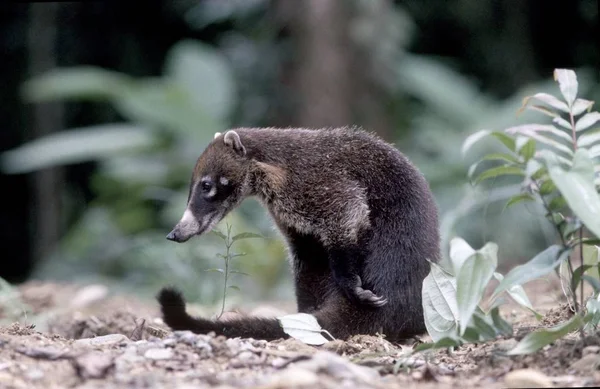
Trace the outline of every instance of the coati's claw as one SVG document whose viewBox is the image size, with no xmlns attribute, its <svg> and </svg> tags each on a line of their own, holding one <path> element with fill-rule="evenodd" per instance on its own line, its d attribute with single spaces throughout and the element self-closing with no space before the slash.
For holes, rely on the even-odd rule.
<svg viewBox="0 0 600 389">
<path fill-rule="evenodd" d="M 360 277 L 356 276 L 357 280 L 357 284 L 354 288 L 354 293 L 358 300 L 363 303 L 369 305 L 376 307 L 380 307 L 385 305 L 389 301 L 385 298 L 377 295 L 370 290 L 362 288 L 362 281 Z"/>
</svg>

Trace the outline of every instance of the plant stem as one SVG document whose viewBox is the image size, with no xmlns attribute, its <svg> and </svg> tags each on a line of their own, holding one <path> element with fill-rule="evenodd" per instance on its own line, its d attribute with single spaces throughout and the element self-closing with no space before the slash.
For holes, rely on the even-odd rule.
<svg viewBox="0 0 600 389">
<path fill-rule="evenodd" d="M 225 257 L 224 282 L 223 295 L 221 311 L 218 316 L 217 319 L 221 317 L 224 312 L 225 302 L 227 294 L 227 288 L 229 269 L 230 249 L 233 243 L 231 236 L 231 225 L 227 224 L 227 231 L 226 252 Z"/>
<path fill-rule="evenodd" d="M 580 251 L 580 257 L 582 269 L 583 269 L 584 263 L 583 248 L 583 244 L 581 243 L 583 235 L 583 225 L 579 230 L 579 235 L 580 241 L 579 245 Z M 580 284 L 580 309 L 583 309 L 584 305 L 584 299 L 583 295 L 584 293 L 583 288 L 584 284 L 583 280 L 583 276 L 585 272 L 584 271 L 581 275 Z"/>
<path fill-rule="evenodd" d="M 573 148 L 575 152 L 577 150 L 577 146 L 576 129 L 573 115 L 571 110 L 570 109 L 569 115 L 570 121 L 572 128 L 572 132 Z"/>
<path fill-rule="evenodd" d="M 540 194 L 540 188 L 536 180 L 532 180 L 533 185 L 537 188 L 538 194 L 543 204 L 549 215 L 552 215 L 553 213 L 543 195 Z M 566 241 L 562 234 L 558 225 L 551 221 L 551 223 L 556 229 L 561 241 L 563 248 L 567 248 L 568 246 Z M 579 311 L 575 292 L 570 286 L 569 288 L 573 296 L 573 300 L 575 311 Z M 567 259 L 567 264 L 569 269 L 570 275 L 570 279 L 572 279 L 574 273 L 570 258 L 570 255 Z M 558 271 L 558 275 L 560 279 L 560 271 Z M 567 298 L 568 301 L 568 295 Z"/>
</svg>

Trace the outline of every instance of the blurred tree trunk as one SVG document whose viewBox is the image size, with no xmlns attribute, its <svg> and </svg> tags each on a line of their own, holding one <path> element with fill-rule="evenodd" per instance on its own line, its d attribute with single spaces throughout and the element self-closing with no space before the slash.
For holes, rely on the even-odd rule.
<svg viewBox="0 0 600 389">
<path fill-rule="evenodd" d="M 296 45 L 293 83 L 297 93 L 297 106 L 294 123 L 298 126 L 313 127 L 338 126 L 348 125 L 354 123 L 351 111 L 352 101 L 349 56 L 351 44 L 348 33 L 348 5 L 345 1 L 331 0 L 308 0 L 300 2 L 293 0 L 287 0 L 285 6 L 287 7 L 292 35 Z"/>
<path fill-rule="evenodd" d="M 352 39 L 350 28 L 353 21 L 354 11 L 352 2 L 333 0 L 308 0 L 300 2 L 293 0 L 281 0 L 273 3 L 282 24 L 288 27 L 294 46 L 294 55 L 289 69 L 285 69 L 285 73 L 289 72 L 293 91 L 290 98 L 293 102 L 294 108 L 293 119 L 287 121 L 288 125 L 307 127 L 331 127 L 351 125 L 360 125 L 387 138 L 391 137 L 390 113 L 385 109 L 388 96 L 377 86 L 372 77 L 372 65 L 368 49 L 362 48 Z M 385 6 L 393 6 L 387 0 L 383 0 Z"/>
<path fill-rule="evenodd" d="M 61 168 L 50 168 L 32 174 L 33 202 L 33 218 L 34 222 L 31 241 L 33 246 L 32 253 L 34 261 L 38 261 L 52 250 L 60 237 L 61 217 L 61 204 L 63 173 Z M 56 67 L 57 15 L 60 6 L 60 2 L 34 2 L 29 5 L 28 49 L 29 73 L 30 78 Z M 61 103 L 52 102 L 31 105 L 30 134 L 31 138 L 37 138 L 61 130 L 63 123 L 63 107 Z"/>
</svg>

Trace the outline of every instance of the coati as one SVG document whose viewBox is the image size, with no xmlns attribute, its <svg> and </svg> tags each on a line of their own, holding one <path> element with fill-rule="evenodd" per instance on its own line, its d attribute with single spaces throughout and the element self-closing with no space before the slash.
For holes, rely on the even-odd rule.
<svg viewBox="0 0 600 389">
<path fill-rule="evenodd" d="M 440 256 L 437 206 L 425 178 L 402 153 L 375 135 L 358 128 L 343 127 L 330 129 L 270 128 L 240 128 L 217 134 L 198 159 L 192 175 L 186 209 L 181 220 L 167 236 L 170 241 L 182 242 L 210 230 L 246 197 L 255 196 L 264 204 L 287 243 L 293 270 L 298 311 L 314 315 L 322 327 L 338 339 L 357 334 L 385 334 L 389 340 L 397 340 L 425 332 L 421 293 L 422 282 L 429 270 L 428 260 L 437 262 Z M 215 332 L 229 337 L 250 337 L 260 339 L 287 338 L 277 320 L 251 317 L 227 321 L 215 321 L 188 316 L 180 291 L 164 287 L 157 296 L 165 323 L 175 330 L 190 330 L 197 333 Z"/>
</svg>

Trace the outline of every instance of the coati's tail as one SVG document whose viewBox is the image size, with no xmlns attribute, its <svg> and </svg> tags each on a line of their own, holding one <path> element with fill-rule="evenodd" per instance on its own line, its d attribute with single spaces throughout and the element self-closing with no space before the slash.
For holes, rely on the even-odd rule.
<svg viewBox="0 0 600 389">
<path fill-rule="evenodd" d="M 185 302 L 180 292 L 174 288 L 163 288 L 159 293 L 157 298 L 161 307 L 164 322 L 173 330 L 188 330 L 195 333 L 204 334 L 208 333 L 212 331 L 219 335 L 223 335 L 231 338 L 236 337 L 252 338 L 257 339 L 272 340 L 289 337 L 283 331 L 276 319 L 250 317 L 228 320 L 209 320 L 201 318 L 194 318 L 187 313 L 185 307 Z"/>
</svg>

